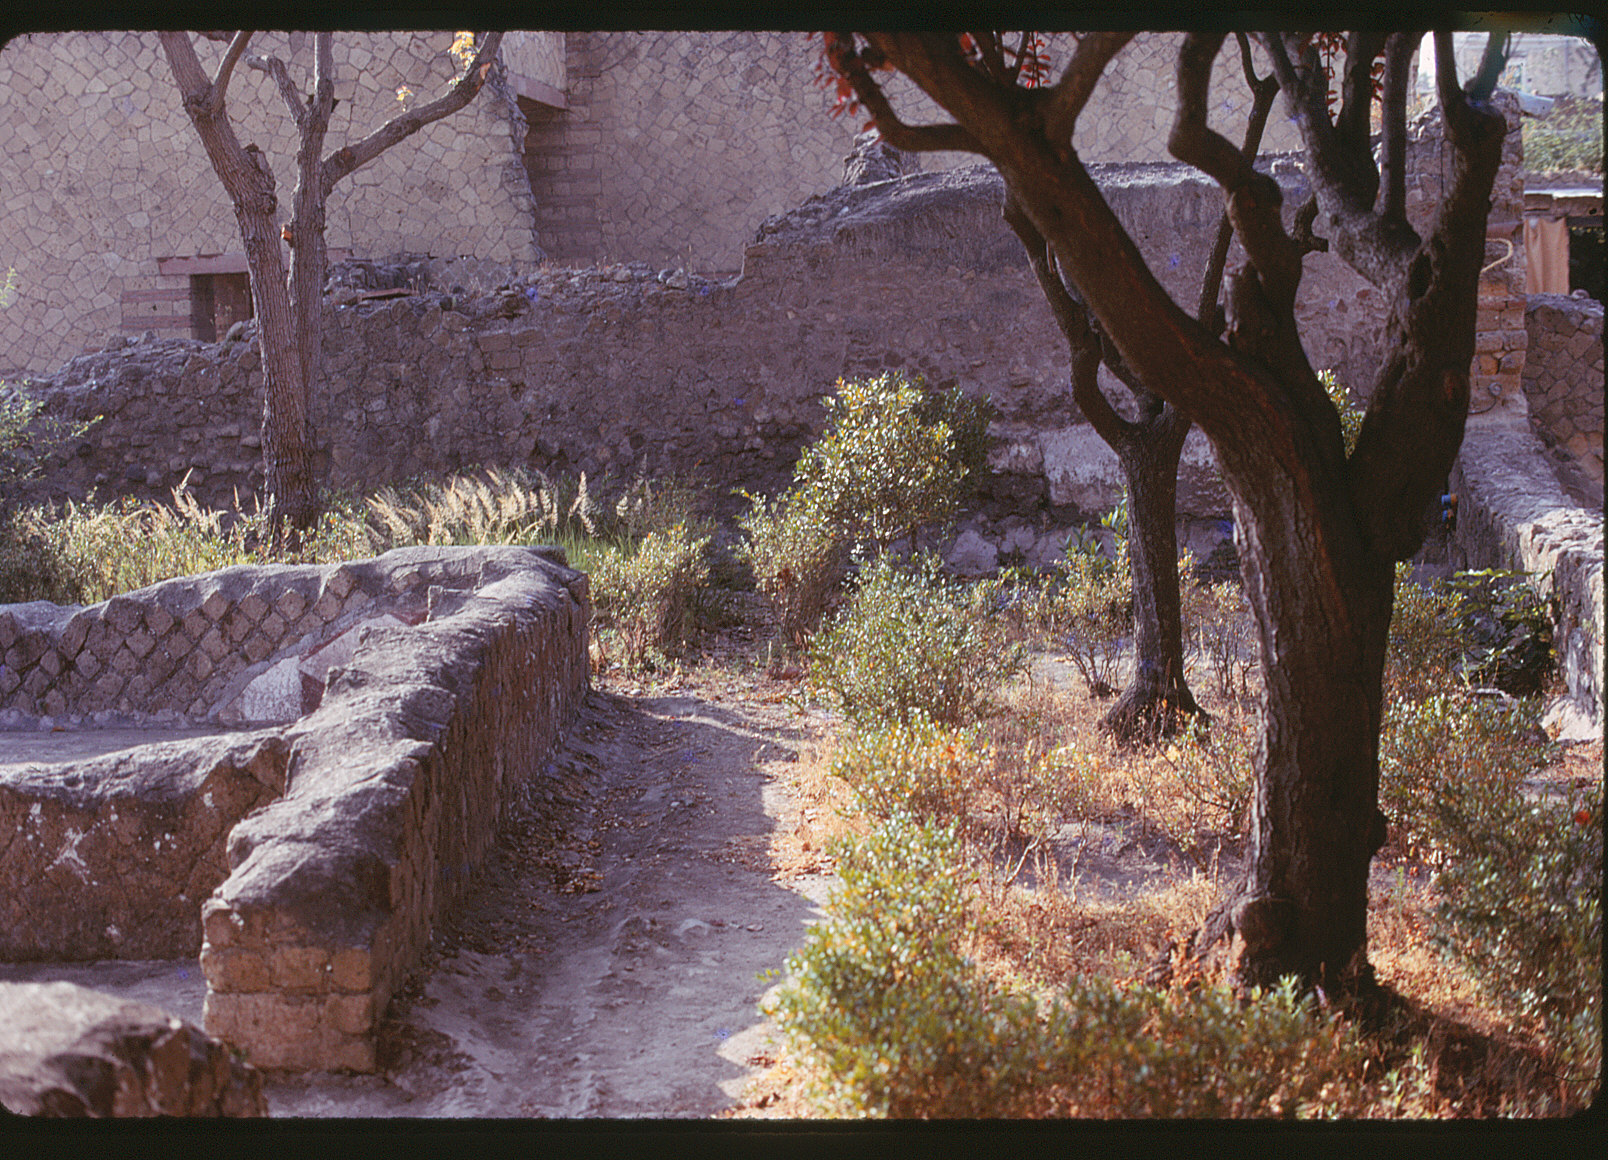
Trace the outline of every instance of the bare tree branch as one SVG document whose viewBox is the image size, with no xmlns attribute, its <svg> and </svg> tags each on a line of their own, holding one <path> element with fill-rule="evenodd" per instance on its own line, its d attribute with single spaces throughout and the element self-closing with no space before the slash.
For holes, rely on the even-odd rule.
<svg viewBox="0 0 1608 1160">
<path fill-rule="evenodd" d="M 1060 79 L 1048 90 L 1043 113 L 1047 137 L 1058 147 L 1069 144 L 1078 118 L 1110 61 L 1134 36 L 1134 32 L 1095 32 L 1083 38 Z"/>
<path fill-rule="evenodd" d="M 1180 47 L 1176 72 L 1179 103 L 1167 145 L 1173 156 L 1204 171 L 1223 187 L 1228 203 L 1227 212 L 1276 312 L 1292 309 L 1301 271 L 1301 253 L 1283 229 L 1281 217 L 1282 194 L 1273 178 L 1254 169 L 1251 159 L 1206 124 L 1212 64 L 1225 36 L 1220 33 L 1189 33 Z"/>
<path fill-rule="evenodd" d="M 1386 43 L 1386 35 L 1375 32 L 1360 31 L 1350 33 L 1347 38 L 1347 57 L 1342 79 L 1340 112 L 1336 120 L 1336 128 L 1351 171 L 1359 178 L 1369 172 L 1377 182 L 1370 151 L 1370 113 L 1373 94 L 1372 65 Z"/>
<path fill-rule="evenodd" d="M 286 66 L 278 57 L 260 56 L 247 57 L 247 64 L 251 68 L 268 73 L 275 82 L 281 96 L 294 121 L 300 127 L 306 115 L 306 107 L 304 97 L 297 89 L 289 76 Z"/>
<path fill-rule="evenodd" d="M 1253 100 L 1241 149 L 1242 156 L 1253 161 L 1258 151 L 1268 118 L 1280 88 L 1276 75 L 1260 78 L 1256 77 L 1249 39 L 1243 32 L 1236 32 L 1245 80 L 1252 93 Z M 1222 279 L 1233 234 L 1233 223 L 1226 210 L 1221 219 L 1211 255 L 1203 275 L 1196 317 L 1216 333 L 1220 327 L 1214 325 L 1214 315 L 1222 285 Z M 1309 202 L 1314 212 L 1317 203 Z"/>
<path fill-rule="evenodd" d="M 355 144 L 338 150 L 324 161 L 324 186 L 327 193 L 340 180 L 387 149 L 425 126 L 467 106 L 483 86 L 494 64 L 503 32 L 487 32 L 466 72 L 444 96 L 416 110 L 399 115 Z"/>
<path fill-rule="evenodd" d="M 1416 31 L 1392 34 L 1385 49 L 1385 68 L 1382 91 L 1381 126 L 1381 169 L 1382 197 L 1379 208 L 1381 218 L 1405 221 L 1406 101 L 1411 80 L 1414 52 L 1422 36 Z"/>
<path fill-rule="evenodd" d="M 1074 400 L 1098 435 L 1114 449 L 1124 446 L 1136 436 L 1135 425 L 1117 413 L 1098 386 L 1098 371 L 1102 358 L 1100 338 L 1091 326 L 1086 306 L 1069 291 L 1059 271 L 1051 248 L 1016 201 L 1007 192 L 1003 209 L 1003 218 L 1020 240 L 1057 323 L 1068 343 L 1072 357 L 1071 379 Z"/>
<path fill-rule="evenodd" d="M 214 114 L 224 106 L 225 96 L 233 71 L 254 33 L 250 31 L 240 31 L 233 36 L 212 82 L 212 90 L 210 97 L 211 110 Z"/>
</svg>

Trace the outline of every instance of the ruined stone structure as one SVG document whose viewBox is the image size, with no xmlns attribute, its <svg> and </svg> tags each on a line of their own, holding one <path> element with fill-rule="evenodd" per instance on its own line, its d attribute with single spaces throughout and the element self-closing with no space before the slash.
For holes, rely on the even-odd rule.
<svg viewBox="0 0 1608 1160">
<path fill-rule="evenodd" d="M 436 918 L 460 896 L 493 837 L 510 794 L 531 792 L 586 687 L 589 604 L 585 577 L 564 567 L 554 548 L 415 548 L 337 566 L 239 568 L 165 582 L 88 608 L 22 605 L 0 612 L 11 728 L 157 720 L 259 723 L 253 731 L 165 742 L 82 763 L 23 765 L 0 773 L 0 957 L 14 959 L 178 958 L 198 954 L 207 980 L 206 1029 L 266 1068 L 373 1070 L 376 1026 L 392 993 L 416 963 Z"/>
<path fill-rule="evenodd" d="M 1002 185 L 990 169 L 973 167 L 834 191 L 762 224 L 739 277 L 721 280 L 654 272 L 644 264 L 537 273 L 490 295 L 419 293 L 331 306 L 326 329 L 327 391 L 314 404 L 321 468 L 337 487 L 369 488 L 415 475 L 493 464 L 621 476 L 645 470 L 691 474 L 720 488 L 781 489 L 801 448 L 826 421 L 820 401 L 838 378 L 898 368 L 993 399 L 1000 413 L 985 495 L 986 534 L 1036 563 L 1055 557 L 1070 527 L 1109 508 L 1121 482 L 1114 456 L 1085 423 L 1066 390 L 1066 349 L 999 209 Z M 162 498 L 186 475 L 201 500 L 221 505 L 260 486 L 261 369 L 249 333 L 221 346 L 169 340 L 84 355 L 35 389 L 68 414 L 104 417 L 33 495 L 82 495 L 92 488 Z M 1184 302 L 1195 298 L 1221 200 L 1214 184 L 1184 166 L 1159 164 L 1100 167 L 1097 175 L 1167 286 Z M 1368 379 L 1383 311 L 1373 291 L 1332 255 L 1313 255 L 1298 306 L 1314 360 L 1360 388 Z M 1187 450 L 1180 512 L 1215 544 L 1230 504 L 1198 434 Z M 1283 160 L 1274 163 L 1293 207 L 1302 195 L 1299 172 Z"/>
<path fill-rule="evenodd" d="M 1594 300 L 1542 294 L 1529 296 L 1526 323 L 1531 355 L 1526 361 L 1523 383 L 1535 428 L 1547 446 L 1561 450 L 1595 488 L 1581 498 L 1600 507 L 1603 500 L 1604 468 L 1604 400 L 1603 305 Z"/>
<path fill-rule="evenodd" d="M 382 259 L 405 253 L 433 259 L 440 284 L 494 285 L 548 258 L 571 265 L 637 261 L 710 275 L 735 273 L 756 222 L 835 186 L 860 117 L 830 118 L 828 94 L 814 81 L 815 48 L 802 32 L 514 32 L 503 41 L 503 70 L 469 108 L 423 130 L 338 186 L 329 206 L 328 243 L 337 254 Z M 0 316 L 0 378 L 47 371 L 121 333 L 216 339 L 249 310 L 244 256 L 228 201 L 179 105 L 166 62 L 152 33 L 53 33 L 19 37 L 0 48 L 0 274 L 15 266 L 21 293 Z M 338 100 L 328 147 L 361 136 L 404 107 L 431 99 L 452 76 L 451 33 L 342 34 L 335 39 Z M 1122 55 L 1079 124 L 1079 153 L 1100 162 L 1164 160 L 1176 34 L 1141 35 Z M 283 212 L 294 186 L 292 132 L 280 98 L 266 74 L 241 67 L 229 91 L 241 141 L 258 143 L 274 164 Z M 1237 137 L 1248 106 L 1234 53 L 1218 62 L 1221 128 Z M 287 57 L 299 82 L 311 50 L 305 34 L 263 34 L 257 50 Z M 1274 150 L 1295 147 L 1293 129 L 1276 116 L 1265 141 Z M 923 157 L 929 171 L 976 162 L 969 154 Z M 201 40 L 197 48 L 209 68 L 221 57 L 223 45 Z"/>
<path fill-rule="evenodd" d="M 0 983 L 0 1106 L 13 1114 L 44 1117 L 267 1116 L 261 1072 L 235 1057 L 224 1044 L 162 1010 L 145 1003 L 115 998 L 74 984 Z"/>
</svg>

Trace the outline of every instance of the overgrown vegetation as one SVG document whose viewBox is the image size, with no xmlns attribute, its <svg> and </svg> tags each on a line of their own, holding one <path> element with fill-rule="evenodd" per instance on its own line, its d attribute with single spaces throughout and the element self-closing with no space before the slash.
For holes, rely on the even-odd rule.
<svg viewBox="0 0 1608 1160">
<path fill-rule="evenodd" d="M 1537 172 L 1570 170 L 1601 174 L 1603 157 L 1603 107 L 1600 99 L 1564 97 L 1556 98 L 1553 108 L 1543 117 L 1523 117 L 1521 130 L 1525 169 Z"/>
<path fill-rule="evenodd" d="M 1199 921 L 1242 853 L 1253 783 L 1255 636 L 1238 584 L 1182 571 L 1188 661 L 1211 672 L 1212 721 L 1150 751 L 1118 753 L 1095 729 L 1088 699 L 1116 682 L 1131 615 L 1121 507 L 1073 539 L 1059 568 L 961 584 L 914 544 L 955 511 L 979 435 L 960 400 L 890 376 L 841 389 L 824 449 L 807 454 L 787 494 L 750 503 L 740 550 L 767 605 L 765 623 L 747 625 L 757 672 L 767 636 L 779 628 L 808 662 L 808 682 L 788 695 L 821 698 L 841 710 L 843 727 L 821 775 L 844 790 L 834 862 L 843 884 L 767 1002 L 808 1085 L 808 1114 L 924 1116 L 1374 1116 L 1560 1114 L 1591 1102 L 1601 1064 L 1602 787 L 1546 782 L 1560 755 L 1536 724 L 1551 659 L 1550 611 L 1531 577 L 1483 571 L 1422 585 L 1398 569 L 1380 748 L 1380 799 L 1391 829 L 1382 860 L 1425 881 L 1425 899 L 1391 928 L 1467 983 L 1454 1009 L 1481 1011 L 1484 1031 L 1535 1064 L 1470 1086 L 1454 1084 L 1444 1042 L 1473 1035 L 1449 1012 L 1383 1025 L 1331 1010 L 1287 985 L 1238 999 L 1186 971 L 1165 989 L 1142 982 L 1146 964 Z M 737 573 L 717 557 L 707 498 L 685 482 L 558 480 L 533 472 L 488 470 L 326 501 L 322 522 L 293 559 L 322 562 L 410 544 L 559 543 L 592 578 L 596 670 L 649 673 L 685 664 L 737 594 L 716 591 Z M 271 558 L 273 538 L 260 510 L 206 511 L 181 485 L 170 504 L 92 503 L 20 510 L 4 528 L 0 599 L 88 602 L 176 575 Z M 1168 863 L 1161 889 L 1127 896 L 1100 885 L 1100 862 L 1139 844 Z M 1043 657 L 1069 661 L 1081 693 L 1044 679 Z M 12 441 L 18 472 L 32 470 L 41 448 Z"/>
</svg>

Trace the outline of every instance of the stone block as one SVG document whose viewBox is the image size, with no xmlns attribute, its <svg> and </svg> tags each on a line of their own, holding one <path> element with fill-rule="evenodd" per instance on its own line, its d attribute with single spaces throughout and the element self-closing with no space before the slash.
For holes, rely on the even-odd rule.
<svg viewBox="0 0 1608 1160">
<path fill-rule="evenodd" d="M 371 954 L 367 948 L 357 947 L 347 947 L 337 951 L 332 958 L 331 982 L 337 990 L 354 993 L 370 991 L 376 984 L 376 974 Z"/>
<path fill-rule="evenodd" d="M 0 983 L 0 1103 L 13 1114 L 50 1117 L 267 1116 L 260 1072 L 236 1058 L 226 1045 L 154 1005 L 121 999 L 69 983 Z"/>
<path fill-rule="evenodd" d="M 210 989 L 217 992 L 254 993 L 269 991 L 272 986 L 270 973 L 260 954 L 253 950 L 241 949 L 214 949 L 204 946 L 199 960 Z"/>
<path fill-rule="evenodd" d="M 182 623 L 183 630 L 191 642 L 198 641 L 207 632 L 211 625 L 209 620 L 200 609 L 193 609 L 183 617 Z"/>
<path fill-rule="evenodd" d="M 287 946 L 272 950 L 268 960 L 268 970 L 273 986 L 287 992 L 306 993 L 321 993 L 328 990 L 328 976 L 331 970 L 329 956 L 322 947 Z"/>
<path fill-rule="evenodd" d="M 326 1000 L 324 1021 L 342 1034 L 356 1036 L 372 1035 L 376 1028 L 376 1004 L 372 993 L 333 995 Z"/>
<path fill-rule="evenodd" d="M 0 612 L 0 650 L 8 650 L 15 644 L 19 637 L 19 632 L 14 616 L 8 612 Z"/>
<path fill-rule="evenodd" d="M 157 641 L 155 637 L 147 632 L 134 632 L 126 641 L 127 648 L 139 659 L 144 660 L 156 647 Z"/>
<path fill-rule="evenodd" d="M 342 598 L 332 590 L 326 590 L 319 598 L 312 608 L 321 622 L 327 623 L 339 616 L 342 610 Z"/>
<path fill-rule="evenodd" d="M 229 609 L 230 603 L 227 597 L 220 591 L 215 590 L 203 600 L 200 609 L 208 619 L 214 623 L 222 619 L 224 615 Z"/>
<path fill-rule="evenodd" d="M 143 617 L 143 610 L 139 603 L 126 597 L 112 597 L 107 603 L 105 609 L 105 621 L 119 634 L 125 636 L 134 631 Z"/>
<path fill-rule="evenodd" d="M 239 615 L 249 622 L 254 625 L 260 622 L 270 609 L 268 601 L 254 592 L 248 594 L 241 599 L 236 608 Z"/>
<path fill-rule="evenodd" d="M 307 605 L 307 600 L 302 594 L 294 590 L 287 590 L 275 603 L 275 608 L 286 622 L 293 622 L 300 616 Z"/>
</svg>

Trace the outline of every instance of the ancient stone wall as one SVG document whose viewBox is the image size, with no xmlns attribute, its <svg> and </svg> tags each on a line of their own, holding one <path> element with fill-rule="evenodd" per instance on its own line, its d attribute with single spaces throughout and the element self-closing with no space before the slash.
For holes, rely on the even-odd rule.
<svg viewBox="0 0 1608 1160">
<path fill-rule="evenodd" d="M 1536 431 L 1550 447 L 1562 449 L 1596 486 L 1596 497 L 1600 504 L 1604 477 L 1604 401 L 1603 304 L 1593 300 L 1546 294 L 1529 296 L 1526 320 L 1530 348 L 1522 381 Z"/>
<path fill-rule="evenodd" d="M 1015 549 L 1029 559 L 1058 550 L 1056 535 L 1114 503 L 1120 478 L 1113 455 L 1090 431 L 1068 396 L 1065 344 L 999 211 L 1002 184 L 990 170 L 971 168 L 834 191 L 763 224 L 739 278 L 712 280 L 635 265 L 541 272 L 491 295 L 414 294 L 329 308 L 325 362 L 329 388 L 314 404 L 320 468 L 336 486 L 360 488 L 484 464 L 519 465 L 560 472 L 683 472 L 718 486 L 775 491 L 785 485 L 799 448 L 823 428 L 821 400 L 839 377 L 902 369 L 991 398 L 1000 412 L 985 504 L 996 519 L 1014 518 Z M 192 490 L 207 503 L 223 504 L 260 486 L 261 367 L 249 333 L 219 347 L 178 340 L 116 348 L 77 360 L 39 388 L 65 413 L 104 417 L 34 495 L 82 495 L 91 488 L 161 498 L 189 472 Z M 1182 166 L 1099 166 L 1097 176 L 1166 287 L 1192 311 L 1222 199 L 1212 183 Z M 1373 373 L 1379 304 L 1370 287 L 1331 255 L 1312 256 L 1297 307 L 1313 360 L 1360 390 Z M 1230 506 L 1199 436 L 1187 454 L 1181 499 L 1185 516 L 1216 521 Z M 1275 161 L 1292 212 L 1303 196 L 1299 171 Z"/>
<path fill-rule="evenodd" d="M 831 93 L 815 80 L 820 43 L 803 32 L 574 32 L 567 34 L 568 109 L 526 109 L 532 127 L 527 150 L 541 243 L 553 259 L 578 266 L 637 260 L 708 275 L 735 272 L 755 223 L 836 186 L 853 136 L 863 126 L 864 113 L 830 117 Z M 1076 146 L 1086 162 L 1111 163 L 1169 160 L 1164 141 L 1175 110 L 1173 76 L 1179 33 L 1142 33 L 1118 55 L 1079 121 Z M 1217 59 L 1211 124 L 1239 141 L 1250 103 L 1233 43 Z M 914 123 L 948 119 L 920 90 L 897 74 L 887 80 L 890 99 L 903 118 Z M 1300 145 L 1294 126 L 1280 112 L 1271 119 L 1263 144 L 1267 151 L 1286 151 Z M 919 166 L 928 173 L 978 163 L 975 154 L 923 153 Z M 1068 37 L 1050 38 L 1051 60 L 1063 64 L 1072 52 Z M 1257 48 L 1259 76 L 1270 70 Z"/>
<path fill-rule="evenodd" d="M 321 567 L 236 568 L 153 586 L 119 599 L 118 648 L 152 636 L 152 616 L 167 629 L 144 653 L 147 660 L 180 636 L 190 648 L 220 633 L 231 657 L 277 616 L 284 641 L 309 614 L 325 628 L 243 668 L 219 689 L 210 717 L 274 721 L 280 728 L 149 746 L 94 761 L 9 772 L 0 784 L 0 890 L 5 936 L 0 955 L 15 958 L 177 957 L 201 951 L 208 1030 L 268 1067 L 374 1069 L 374 1029 L 393 991 L 415 964 L 437 916 L 460 897 L 494 835 L 510 793 L 536 782 L 587 687 L 589 602 L 585 577 L 563 566 L 551 548 L 414 548 L 368 561 Z M 24 605 L 5 612 L 13 640 L 7 661 L 63 654 L 62 634 L 85 621 L 77 610 Z M 344 589 L 326 612 L 361 594 L 360 619 L 345 625 L 315 608 L 323 597 Z M 193 632 L 172 606 L 201 595 Z M 84 707 L 67 703 L 59 723 L 84 725 Z M 56 723 L 13 715 L 8 724 L 50 729 Z M 126 697 L 117 707 L 128 717 L 143 710 Z M 107 604 L 86 619 L 105 626 Z"/>
<path fill-rule="evenodd" d="M 164 259 L 236 254 L 243 273 L 243 247 L 228 199 L 179 103 L 170 71 L 154 32 L 73 32 L 19 36 L 0 48 L 0 270 L 16 266 L 21 292 L 0 315 L 0 377 L 51 367 L 120 333 L 191 331 L 191 273 L 164 263 Z M 541 257 L 533 235 L 529 186 L 517 153 L 526 130 L 511 91 L 500 78 L 468 107 L 391 149 L 340 183 L 328 204 L 328 245 L 363 256 L 406 252 L 527 264 Z M 337 106 L 331 123 L 328 150 L 361 137 L 404 108 L 432 100 L 453 77 L 452 33 L 339 34 L 335 40 Z M 295 130 L 271 78 L 243 66 L 233 74 L 228 103 L 241 142 L 258 144 L 274 167 L 283 221 L 295 186 Z M 285 58 L 298 85 L 310 71 L 311 35 L 264 32 L 253 41 L 253 50 Z M 225 46 L 197 38 L 197 52 L 208 71 L 215 69 Z"/>
</svg>

